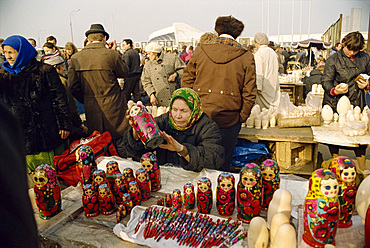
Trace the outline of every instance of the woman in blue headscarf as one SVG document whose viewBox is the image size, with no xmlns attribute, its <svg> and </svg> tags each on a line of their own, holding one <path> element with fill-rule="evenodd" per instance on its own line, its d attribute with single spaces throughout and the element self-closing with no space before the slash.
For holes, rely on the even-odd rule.
<svg viewBox="0 0 370 248">
<path fill-rule="evenodd" d="M 1 45 L 4 51 L 6 61 L 2 63 L 3 68 L 0 71 L 0 98 L 9 108 L 20 122 L 25 140 L 26 157 L 28 168 L 32 171 L 39 165 L 44 163 L 52 165 L 52 160 L 54 156 L 64 150 L 62 145 L 64 140 L 68 137 L 70 128 L 70 111 L 67 101 L 66 92 L 55 69 L 51 66 L 36 61 L 37 50 L 22 36 L 15 35 L 7 38 Z"/>
</svg>

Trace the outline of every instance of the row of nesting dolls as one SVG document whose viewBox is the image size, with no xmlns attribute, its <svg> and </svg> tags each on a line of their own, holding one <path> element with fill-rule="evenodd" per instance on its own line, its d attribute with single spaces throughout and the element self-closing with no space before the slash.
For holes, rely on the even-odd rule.
<svg viewBox="0 0 370 248">
<path fill-rule="evenodd" d="M 332 159 L 328 169 L 322 168 L 314 171 L 309 181 L 309 190 L 305 200 L 304 211 L 304 229 L 303 240 L 309 245 L 313 247 L 323 247 L 327 244 L 334 244 L 337 228 L 346 228 L 352 226 L 352 216 L 355 205 L 356 189 L 355 183 L 356 173 L 355 163 L 349 157 L 339 156 Z"/>
<path fill-rule="evenodd" d="M 239 220 L 249 223 L 252 218 L 260 214 L 261 208 L 267 208 L 272 198 L 273 194 L 279 187 L 280 183 L 279 172 L 279 168 L 275 160 L 267 159 L 259 166 L 253 163 L 248 163 L 241 169 L 239 182 L 237 186 L 237 192 L 235 189 L 235 178 L 230 172 L 224 172 L 219 175 L 217 179 L 216 200 L 216 208 L 221 216 L 230 216 L 234 213 L 236 197 L 238 216 Z M 166 194 L 166 199 L 163 198 L 158 201 L 158 205 L 164 205 L 171 207 L 181 208 L 183 203 L 185 208 L 190 210 L 195 208 L 195 203 L 199 212 L 205 214 L 209 214 L 212 208 L 213 202 L 213 196 L 211 180 L 206 177 L 202 177 L 197 184 L 197 192 L 195 195 L 194 186 L 192 183 L 185 184 L 183 190 L 183 197 L 180 189 L 175 189 L 172 194 Z"/>
</svg>

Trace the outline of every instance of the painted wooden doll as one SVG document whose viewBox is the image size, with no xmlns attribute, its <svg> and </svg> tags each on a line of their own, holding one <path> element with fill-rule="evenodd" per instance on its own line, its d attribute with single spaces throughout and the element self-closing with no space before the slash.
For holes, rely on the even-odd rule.
<svg viewBox="0 0 370 248">
<path fill-rule="evenodd" d="M 113 195 L 109 188 L 107 184 L 103 184 L 99 186 L 98 192 L 99 204 L 101 211 L 101 213 L 105 215 L 109 215 L 113 213 L 115 209 L 115 203 Z"/>
<path fill-rule="evenodd" d="M 130 213 L 133 207 L 133 203 L 131 199 L 131 195 L 129 193 L 125 193 L 124 195 L 123 193 L 122 200 L 122 204 L 124 204 L 126 208 L 127 214 L 131 214 Z"/>
<path fill-rule="evenodd" d="M 135 181 L 133 181 L 129 183 L 129 193 L 131 197 L 132 203 L 133 201 L 133 206 L 140 205 L 141 203 L 141 194 L 138 183 Z"/>
<path fill-rule="evenodd" d="M 355 183 L 356 173 L 356 169 L 355 164 L 353 160 L 347 157 L 341 156 L 332 159 L 331 163 L 328 168 L 335 174 L 338 181 L 339 186 L 338 197 L 340 205 L 340 212 L 339 223 L 338 228 L 346 228 L 352 226 L 352 216 L 355 205 L 356 189 Z"/>
<path fill-rule="evenodd" d="M 262 200 L 262 178 L 261 171 L 258 165 L 251 163 L 247 163 L 241 170 L 240 177 L 237 189 L 237 201 L 238 219 L 246 223 L 250 223 L 252 218 L 259 215 L 261 210 Z"/>
<path fill-rule="evenodd" d="M 93 185 L 95 188 L 97 192 L 98 190 L 100 185 L 105 184 L 107 184 L 109 188 L 111 186 L 107 180 L 106 175 L 104 170 L 95 170 L 93 173 Z"/>
<path fill-rule="evenodd" d="M 161 198 L 157 200 L 157 205 L 161 206 L 165 206 L 165 203 L 164 198 Z"/>
<path fill-rule="evenodd" d="M 262 208 L 268 208 L 270 202 L 272 198 L 274 193 L 280 186 L 280 178 L 279 174 L 280 170 L 278 165 L 276 161 L 270 159 L 266 159 L 268 160 L 263 161 L 261 165 L 262 180 L 263 188 L 263 199 Z"/>
<path fill-rule="evenodd" d="M 187 209 L 191 210 L 195 208 L 195 196 L 194 185 L 191 183 L 186 183 L 184 186 L 184 190 L 183 199 L 184 207 Z"/>
<path fill-rule="evenodd" d="M 182 207 L 182 198 L 180 189 L 174 189 L 172 195 L 172 207 L 177 209 L 181 209 Z"/>
<path fill-rule="evenodd" d="M 106 176 L 110 186 L 113 191 L 113 187 L 115 179 L 115 175 L 117 174 L 121 174 L 118 163 L 115 161 L 109 161 L 106 165 Z"/>
<path fill-rule="evenodd" d="M 116 212 L 116 218 L 117 222 L 119 222 L 124 218 L 126 217 L 128 213 L 127 214 L 126 206 L 123 204 L 119 204 Z"/>
<path fill-rule="evenodd" d="M 136 181 L 132 168 L 124 168 L 122 173 L 125 177 L 126 180 L 128 184 L 133 181 Z"/>
<path fill-rule="evenodd" d="M 216 207 L 220 215 L 225 216 L 230 216 L 232 215 L 235 208 L 235 193 L 236 195 L 235 186 L 235 179 L 233 175 L 231 173 L 227 172 L 222 172 L 218 177 L 217 182 L 216 197 L 217 195 L 216 202 Z"/>
<path fill-rule="evenodd" d="M 166 193 L 165 202 L 165 206 L 168 207 L 172 207 L 172 194 L 170 193 Z"/>
<path fill-rule="evenodd" d="M 201 213 L 205 214 L 209 214 L 212 208 L 213 200 L 213 196 L 210 179 L 206 177 L 202 177 L 198 182 L 197 186 L 197 204 L 198 212 Z"/>
<path fill-rule="evenodd" d="M 93 172 L 97 169 L 97 165 L 95 161 L 95 157 L 93 149 L 89 146 L 85 145 L 81 145 L 76 151 L 76 169 L 78 178 L 81 183 L 81 188 L 83 184 L 92 184 L 93 182 Z"/>
<path fill-rule="evenodd" d="M 146 201 L 149 199 L 150 195 L 151 186 L 148 172 L 143 168 L 139 168 L 136 172 L 136 181 L 138 184 L 141 194 L 141 201 Z"/>
<path fill-rule="evenodd" d="M 338 194 L 339 186 L 335 174 L 328 169 L 322 169 L 322 168 L 313 172 L 309 182 L 309 189 L 305 200 L 304 209 L 304 230 L 303 239 L 305 243 L 313 247 L 320 247 L 324 248 L 326 244 L 330 244 L 335 245 L 335 237 L 340 215 L 340 207 L 338 199 Z"/>
<path fill-rule="evenodd" d="M 58 179 L 57 178 L 57 174 L 54 168 L 47 164 L 42 164 L 37 167 L 34 172 L 34 190 L 36 202 L 37 206 L 39 210 L 39 215 L 41 219 L 50 219 L 61 211 L 61 192 Z"/>
<path fill-rule="evenodd" d="M 91 184 L 87 184 L 83 185 L 83 192 L 82 199 L 85 216 L 89 218 L 90 217 L 94 217 L 98 215 L 99 215 L 99 207 L 98 194 L 96 188 Z"/>
<path fill-rule="evenodd" d="M 141 158 L 141 163 L 144 169 L 148 172 L 151 184 L 151 191 L 155 192 L 161 189 L 161 177 L 160 168 L 157 162 L 157 158 L 155 154 L 151 152 L 146 152 L 148 153 L 143 154 Z"/>
<path fill-rule="evenodd" d="M 123 174 L 115 174 L 114 177 L 115 179 L 113 187 L 113 193 L 115 197 L 117 205 L 122 203 L 122 197 L 124 193 L 128 193 L 128 185 L 125 178 Z"/>
</svg>

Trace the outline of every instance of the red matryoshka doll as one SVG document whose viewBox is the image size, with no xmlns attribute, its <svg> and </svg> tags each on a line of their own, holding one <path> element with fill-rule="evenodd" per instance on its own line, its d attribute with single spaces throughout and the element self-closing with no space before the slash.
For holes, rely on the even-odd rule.
<svg viewBox="0 0 370 248">
<path fill-rule="evenodd" d="M 140 205 L 141 203 L 141 194 L 138 183 L 135 181 L 133 181 L 129 183 L 129 193 L 131 197 L 132 203 L 133 201 L 133 206 Z"/>
<path fill-rule="evenodd" d="M 217 198 L 216 199 L 216 207 L 221 216 L 230 216 L 232 215 L 235 208 L 235 193 L 236 195 L 235 186 L 235 179 L 233 175 L 231 173 L 227 172 L 223 172 L 218 176 L 217 183 L 218 183 L 216 193 Z"/>
<path fill-rule="evenodd" d="M 155 154 L 151 152 L 146 152 L 148 153 L 143 154 L 141 158 L 141 163 L 144 169 L 148 172 L 151 184 L 151 191 L 155 192 L 161 189 L 161 180 L 160 167 L 159 167 L 157 162 L 157 158 Z"/>
<path fill-rule="evenodd" d="M 91 184 L 85 184 L 87 185 L 83 185 L 83 193 L 82 198 L 83 206 L 86 218 L 87 217 L 94 217 L 98 215 L 99 215 L 99 207 L 98 194 L 96 188 Z"/>
<path fill-rule="evenodd" d="M 241 170 L 240 177 L 237 189 L 237 201 L 238 219 L 248 224 L 252 218 L 259 215 L 261 210 L 262 200 L 262 178 L 261 171 L 258 165 L 251 163 L 247 163 Z"/>
<path fill-rule="evenodd" d="M 180 189 L 174 189 L 172 195 L 172 207 L 177 209 L 181 209 L 182 205 L 182 198 Z"/>
<path fill-rule="evenodd" d="M 110 186 L 107 180 L 106 175 L 104 170 L 95 170 L 93 173 L 93 185 L 98 192 L 98 190 L 100 185 L 105 184 L 107 184 L 109 188 Z"/>
<path fill-rule="evenodd" d="M 126 180 L 128 184 L 133 181 L 136 181 L 132 168 L 125 168 L 122 173 L 125 177 Z"/>
<path fill-rule="evenodd" d="M 321 168 L 313 172 L 309 182 L 309 190 L 305 200 L 304 209 L 304 230 L 303 239 L 305 243 L 313 247 L 317 247 L 324 248 L 326 244 L 330 244 L 335 245 L 335 237 L 340 215 L 340 206 L 337 198 L 339 187 L 335 174 L 328 169 Z"/>
<path fill-rule="evenodd" d="M 49 219 L 57 214 L 61 211 L 61 192 L 55 169 L 51 166 L 47 164 L 42 164 L 37 167 L 34 172 L 34 190 L 37 206 L 39 210 L 39 214 L 40 218 L 45 220 Z"/>
<path fill-rule="evenodd" d="M 93 184 L 93 172 L 98 169 L 95 160 L 95 156 L 93 150 L 90 146 L 85 145 L 81 145 L 76 151 L 76 169 L 78 178 L 81 183 L 81 188 L 83 184 Z"/>
<path fill-rule="evenodd" d="M 166 193 L 165 202 L 165 206 L 168 207 L 172 207 L 172 194 L 170 193 Z"/>
<path fill-rule="evenodd" d="M 115 209 L 115 203 L 113 195 L 111 191 L 107 184 L 103 184 L 99 186 L 98 193 L 99 203 L 102 214 L 107 215 L 109 215 L 113 213 Z"/>
<path fill-rule="evenodd" d="M 122 197 L 124 193 L 128 193 L 128 185 L 123 174 L 115 174 L 114 177 L 115 179 L 113 187 L 113 193 L 115 197 L 117 205 L 122 203 Z"/>
<path fill-rule="evenodd" d="M 124 204 L 126 208 L 127 214 L 131 214 L 130 213 L 133 207 L 133 203 L 131 199 L 131 195 L 129 193 L 125 193 L 124 195 L 123 193 L 122 200 L 122 204 Z"/>
<path fill-rule="evenodd" d="M 148 172 L 143 168 L 139 168 L 136 172 L 136 181 L 138 184 L 141 194 L 141 201 L 146 201 L 149 199 L 150 195 L 150 191 L 151 187 Z"/>
<path fill-rule="evenodd" d="M 117 210 L 116 214 L 116 218 L 117 222 L 119 222 L 124 218 L 126 217 L 128 213 L 127 214 L 126 206 L 123 204 L 119 204 Z"/>
<path fill-rule="evenodd" d="M 165 205 L 164 200 L 164 198 L 161 198 L 157 200 L 157 205 L 162 206 L 164 206 Z"/>
<path fill-rule="evenodd" d="M 184 186 L 184 190 L 183 199 L 184 207 L 189 210 L 190 210 L 194 209 L 195 205 L 195 196 L 194 185 L 191 183 L 186 183 Z"/>
<path fill-rule="evenodd" d="M 339 223 L 338 228 L 346 228 L 352 226 L 352 216 L 354 208 L 355 202 L 356 192 L 357 190 L 355 184 L 356 173 L 356 169 L 355 164 L 352 159 L 343 156 L 339 156 L 332 159 L 331 163 L 328 168 L 335 174 L 339 185 L 338 197 L 340 205 L 340 212 Z"/>
<path fill-rule="evenodd" d="M 213 197 L 210 179 L 206 177 L 202 177 L 198 182 L 197 187 L 198 185 L 197 192 L 197 204 L 198 212 L 201 213 L 205 214 L 209 214 L 212 208 L 213 201 Z"/>
<path fill-rule="evenodd" d="M 120 174 L 122 172 L 120 172 L 118 163 L 115 161 L 109 161 L 106 165 L 106 176 L 108 181 L 111 188 L 112 190 L 113 188 L 114 183 L 115 179 L 115 176 L 116 174 Z"/>
<path fill-rule="evenodd" d="M 268 160 L 263 161 L 261 165 L 262 180 L 263 188 L 263 199 L 262 208 L 268 208 L 269 205 L 274 193 L 280 186 L 280 178 L 279 174 L 280 170 L 278 165 L 276 161 L 270 159 L 266 159 Z"/>
</svg>

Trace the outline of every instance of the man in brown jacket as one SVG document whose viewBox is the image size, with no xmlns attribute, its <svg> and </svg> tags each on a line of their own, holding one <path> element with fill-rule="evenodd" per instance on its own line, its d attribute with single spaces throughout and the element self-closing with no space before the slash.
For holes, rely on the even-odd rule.
<svg viewBox="0 0 370 248">
<path fill-rule="evenodd" d="M 127 119 L 125 118 L 127 107 L 127 102 L 123 93 L 118 83 L 117 78 L 122 78 L 128 76 L 128 68 L 124 63 L 122 58 L 119 52 L 112 49 L 106 48 L 106 41 L 110 37 L 101 24 L 92 24 L 90 28 L 85 34 L 88 40 L 89 44 L 79 52 L 72 56 L 69 66 L 68 73 L 68 81 L 67 85 L 74 97 L 79 101 L 84 103 L 86 118 L 86 124 L 90 133 L 96 130 L 102 133 L 106 131 L 110 132 L 114 141 L 118 154 L 122 157 L 127 157 L 126 152 L 122 140 L 123 133 L 129 127 Z"/>
<path fill-rule="evenodd" d="M 187 66 L 184 70 L 182 78 L 181 86 L 194 89 L 200 96 L 204 111 L 217 123 L 222 135 L 222 144 L 225 149 L 225 163 L 222 170 L 229 172 L 233 153 L 242 122 L 245 122 L 249 115 L 252 107 L 255 101 L 257 91 L 256 86 L 255 64 L 253 56 L 251 52 L 244 49 L 235 39 L 240 35 L 244 28 L 243 23 L 231 16 L 217 18 L 215 25 L 215 30 L 218 36 L 207 43 L 196 48 Z"/>
</svg>

